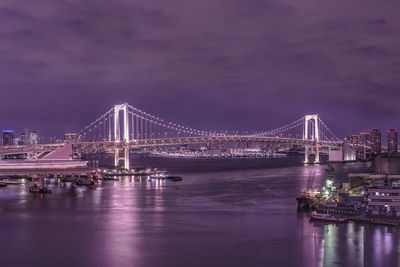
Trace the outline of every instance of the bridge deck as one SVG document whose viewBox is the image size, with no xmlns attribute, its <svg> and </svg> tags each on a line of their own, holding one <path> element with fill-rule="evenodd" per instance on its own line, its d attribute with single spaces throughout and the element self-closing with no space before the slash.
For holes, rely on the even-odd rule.
<svg viewBox="0 0 400 267">
<path fill-rule="evenodd" d="M 206 136 L 192 137 L 170 138 L 150 139 L 134 140 L 130 142 L 102 141 L 79 142 L 72 144 L 75 150 L 81 150 L 85 151 L 89 150 L 94 151 L 100 151 L 109 150 L 117 148 L 135 148 L 157 146 L 184 145 L 189 144 L 223 143 L 227 143 L 240 142 L 244 143 L 248 142 L 263 143 L 285 144 L 289 145 L 312 146 L 316 146 L 316 141 L 290 138 L 264 137 L 251 136 L 233 135 L 228 135 L 226 136 Z M 8 146 L 0 147 L 0 154 L 2 155 L 23 153 L 50 152 L 66 144 L 44 144 L 42 145 Z M 318 144 L 321 147 L 340 147 L 343 142 L 333 141 L 319 141 Z"/>
<path fill-rule="evenodd" d="M 77 174 L 78 175 L 82 173 L 88 173 L 92 174 L 96 173 L 96 169 L 86 168 L 66 169 L 59 169 L 53 168 L 55 169 L 33 169 L 13 170 L 0 170 L 0 176 L 6 176 L 21 175 L 19 176 L 25 175 L 27 176 L 38 175 L 59 174 L 64 175 L 68 174 L 73 175 Z"/>
</svg>

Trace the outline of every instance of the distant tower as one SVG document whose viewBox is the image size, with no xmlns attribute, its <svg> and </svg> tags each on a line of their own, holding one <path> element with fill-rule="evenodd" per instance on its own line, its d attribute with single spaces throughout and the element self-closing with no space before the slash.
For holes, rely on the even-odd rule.
<svg viewBox="0 0 400 267">
<path fill-rule="evenodd" d="M 390 129 L 388 132 L 388 153 L 390 154 L 394 154 L 398 152 L 398 133 L 397 129 Z"/>
</svg>

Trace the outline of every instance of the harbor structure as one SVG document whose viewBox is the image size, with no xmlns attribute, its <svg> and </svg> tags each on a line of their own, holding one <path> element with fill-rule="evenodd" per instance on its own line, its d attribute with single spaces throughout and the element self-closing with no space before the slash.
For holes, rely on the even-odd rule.
<svg viewBox="0 0 400 267">
<path fill-rule="evenodd" d="M 297 198 L 298 208 L 302 210 L 314 209 L 319 211 L 350 216 L 352 219 L 362 221 L 375 223 L 400 224 L 400 154 L 379 154 L 375 159 L 373 165 L 374 169 L 361 173 L 352 173 L 348 174 L 348 182 L 344 182 L 337 189 L 334 185 L 334 181 L 333 168 L 329 167 L 326 170 L 326 180 L 325 184 L 322 188 L 317 189 L 309 185 L 308 190 L 304 191 L 301 196 Z"/>
<path fill-rule="evenodd" d="M 377 156 L 374 161 L 374 169 L 372 172 L 360 173 L 352 173 L 348 175 L 349 182 L 343 184 L 343 192 L 349 196 L 363 196 L 363 199 L 358 199 L 352 202 L 353 205 L 363 206 L 363 210 L 366 214 L 377 215 L 391 215 L 400 216 L 400 156 L 387 153 Z"/>
</svg>

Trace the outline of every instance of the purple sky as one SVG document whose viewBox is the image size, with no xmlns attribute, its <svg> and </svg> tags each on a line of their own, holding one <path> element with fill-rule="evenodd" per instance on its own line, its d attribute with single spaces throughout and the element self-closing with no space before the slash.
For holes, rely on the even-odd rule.
<svg viewBox="0 0 400 267">
<path fill-rule="evenodd" d="M 400 2 L 396 0 L 375 1 L 365 0 L 346 1 L 342 0 L 329 1 L 313 0 L 292 1 L 232 0 L 172 0 L 164 1 L 142 0 L 68 0 L 39 0 L 35 1 L 3 0 L 0 4 L 0 83 L 1 87 L 0 108 L 0 127 L 20 130 L 25 127 L 39 129 L 42 134 L 61 134 L 67 131 L 77 131 L 116 104 L 126 102 L 148 112 L 184 125 L 207 130 L 240 129 L 260 130 L 273 128 L 308 114 L 319 113 L 324 121 L 341 137 L 366 128 L 379 128 L 385 132 L 388 127 L 400 127 L 399 115 L 400 109 Z"/>
</svg>

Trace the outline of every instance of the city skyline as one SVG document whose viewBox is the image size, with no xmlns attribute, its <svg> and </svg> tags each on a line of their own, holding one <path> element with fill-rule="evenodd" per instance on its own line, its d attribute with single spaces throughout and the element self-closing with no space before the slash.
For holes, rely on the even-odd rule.
<svg viewBox="0 0 400 267">
<path fill-rule="evenodd" d="M 180 11 L 178 3 L 156 4 L 148 1 L 130 2 L 118 1 L 111 3 L 94 1 L 78 4 L 69 1 L 25 3 L 4 0 L 0 5 L 1 22 L 8 27 L 2 30 L 3 41 L 0 48 L 3 53 L 1 84 L 5 95 L 0 101 L 0 111 L 3 115 L 1 128 L 17 128 L 21 125 L 54 135 L 61 135 L 65 132 L 78 130 L 109 107 L 122 102 L 129 102 L 142 109 L 171 121 L 202 129 L 233 130 L 251 129 L 255 131 L 273 128 L 283 121 L 290 121 L 305 114 L 319 113 L 341 137 L 368 128 L 390 129 L 400 124 L 397 116 L 400 80 L 397 74 L 399 47 L 399 19 L 396 11 L 399 6 L 397 2 L 376 3 L 371 2 L 367 5 L 360 1 L 346 3 L 348 13 L 342 14 L 342 2 L 304 4 L 281 1 L 263 1 L 205 2 L 185 6 L 185 11 Z"/>
</svg>

